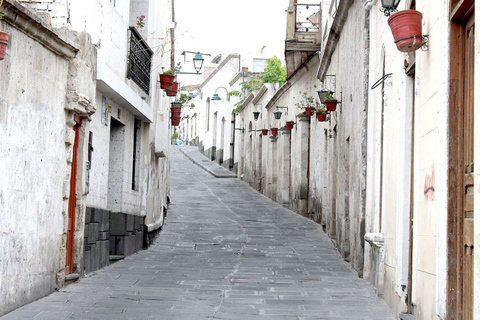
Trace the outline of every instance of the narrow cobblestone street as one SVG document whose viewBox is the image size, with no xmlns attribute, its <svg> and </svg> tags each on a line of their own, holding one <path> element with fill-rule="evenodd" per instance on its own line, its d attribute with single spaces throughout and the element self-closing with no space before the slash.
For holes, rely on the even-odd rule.
<svg viewBox="0 0 480 320">
<path fill-rule="evenodd" d="M 156 242 L 149 250 L 144 250 L 93 274 L 49 296 L 6 315 L 3 319 L 170 319 L 306 319 L 379 320 L 394 319 L 384 302 L 379 299 L 365 280 L 359 278 L 345 263 L 321 229 L 319 225 L 292 212 L 269 200 L 236 178 L 218 179 L 194 164 L 177 148 L 173 148 L 171 203 L 164 228 Z"/>
</svg>

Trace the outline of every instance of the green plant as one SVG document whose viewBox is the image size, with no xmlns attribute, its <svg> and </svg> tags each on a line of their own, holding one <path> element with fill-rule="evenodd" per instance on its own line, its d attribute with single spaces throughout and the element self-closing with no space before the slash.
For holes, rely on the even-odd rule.
<svg viewBox="0 0 480 320">
<path fill-rule="evenodd" d="M 309 96 L 307 92 L 304 92 L 302 95 L 302 100 L 294 105 L 301 109 L 310 108 L 320 108 L 320 104 L 318 100 L 311 96 Z"/>
<path fill-rule="evenodd" d="M 188 119 L 191 117 L 188 115 L 183 116 L 181 119 L 183 120 Z"/>
<path fill-rule="evenodd" d="M 315 112 L 317 113 L 326 114 L 324 115 L 328 114 L 328 111 L 323 107 L 317 107 L 316 109 L 315 107 Z"/>
<path fill-rule="evenodd" d="M 325 99 L 328 100 L 338 100 L 330 93 L 327 94 Z"/>
<path fill-rule="evenodd" d="M 281 87 L 286 81 L 286 66 L 282 66 L 281 60 L 275 56 L 267 59 L 267 65 L 264 71 L 264 75 L 258 77 L 265 83 L 278 83 Z"/>
<path fill-rule="evenodd" d="M 188 94 L 182 93 L 180 95 L 179 101 L 183 104 L 184 104 L 191 100 L 192 98 L 187 95 Z"/>
<path fill-rule="evenodd" d="M 192 116 L 192 118 L 194 118 L 198 116 L 197 112 L 195 112 Z"/>
<path fill-rule="evenodd" d="M 169 75 L 174 75 L 175 74 L 173 70 L 169 69 L 170 70 L 163 71 L 162 74 Z"/>
</svg>

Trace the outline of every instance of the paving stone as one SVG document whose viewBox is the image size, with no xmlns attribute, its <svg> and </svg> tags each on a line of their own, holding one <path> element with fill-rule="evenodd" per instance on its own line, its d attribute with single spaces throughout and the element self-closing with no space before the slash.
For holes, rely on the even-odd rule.
<svg viewBox="0 0 480 320">
<path fill-rule="evenodd" d="M 172 164 L 171 203 L 165 225 L 160 235 L 150 247 L 89 275 L 51 295 L 6 315 L 4 319 L 127 319 L 176 320 L 219 319 L 278 320 L 291 319 L 302 320 L 321 319 L 344 320 L 391 320 L 395 319 L 384 302 L 376 296 L 369 284 L 352 271 L 317 224 L 296 214 L 269 200 L 238 179 L 219 179 L 195 165 L 174 146 Z M 114 247 L 116 236 L 111 233 L 109 241 L 99 241 L 91 253 L 98 251 L 100 242 L 104 251 Z M 112 228 L 125 231 L 127 222 L 123 215 Z M 190 148 L 189 152 L 192 159 L 203 157 Z M 130 227 L 138 224 L 138 217 L 130 221 Z M 139 237 L 144 231 L 138 229 L 133 238 Z"/>
</svg>

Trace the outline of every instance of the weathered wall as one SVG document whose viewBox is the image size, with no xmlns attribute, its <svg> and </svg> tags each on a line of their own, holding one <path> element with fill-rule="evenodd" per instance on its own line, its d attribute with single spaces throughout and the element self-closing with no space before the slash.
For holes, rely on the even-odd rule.
<svg viewBox="0 0 480 320">
<path fill-rule="evenodd" d="M 423 33 L 430 36 L 428 51 L 418 50 L 409 57 L 397 50 L 386 17 L 379 13 L 380 3 L 374 5 L 370 12 L 371 38 L 370 62 L 371 82 L 375 82 L 385 74 L 393 73 L 385 83 L 371 92 L 369 102 L 371 110 L 369 121 L 369 183 L 372 187 L 368 190 L 368 209 L 367 232 L 375 232 L 384 234 L 385 273 L 383 295 L 395 313 L 405 312 L 407 308 L 406 302 L 409 286 L 409 248 L 410 215 L 413 215 L 413 260 L 412 289 L 413 313 L 417 319 L 445 319 L 446 306 L 447 192 L 448 141 L 447 136 L 448 68 L 438 68 L 448 65 L 448 3 L 444 1 L 434 6 L 427 1 L 416 1 L 416 10 L 423 13 Z M 412 56 L 415 60 L 414 76 L 408 76 L 405 72 L 405 63 L 412 62 Z M 414 182 L 412 193 L 410 186 L 412 178 Z M 399 10 L 407 9 L 404 2 Z M 384 111 L 382 120 L 382 102 Z"/>
<path fill-rule="evenodd" d="M 87 119 L 95 109 L 90 103 L 94 96 L 93 84 L 95 52 L 88 37 L 63 30 L 53 30 L 37 17 L 12 1 L 5 1 L 2 9 L 5 13 L 4 20 L 0 21 L 0 28 L 10 33 L 11 38 L 6 57 L 0 64 L 0 134 L 2 138 L 0 145 L 0 169 L 6 174 L 0 183 L 0 257 L 0 282 L 0 315 L 24 304 L 44 296 L 64 284 L 65 250 L 67 230 L 70 177 L 74 135 L 72 130 L 74 113 L 85 118 L 80 132 L 81 140 L 88 125 Z M 76 230 L 82 235 L 75 237 L 75 248 L 83 247 L 83 216 L 76 221 L 82 221 Z M 84 209 L 83 194 L 77 182 L 77 213 Z M 78 161 L 79 181 L 84 178 L 85 164 Z M 74 266 L 79 269 L 81 263 L 78 257 L 79 249 L 74 254 Z M 78 72 L 84 73 L 82 77 L 76 77 Z M 78 153 L 83 153 L 81 143 Z"/>
</svg>

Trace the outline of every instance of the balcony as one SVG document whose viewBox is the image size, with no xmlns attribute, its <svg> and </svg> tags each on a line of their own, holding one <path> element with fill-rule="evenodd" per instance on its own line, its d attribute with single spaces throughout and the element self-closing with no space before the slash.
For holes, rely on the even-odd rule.
<svg viewBox="0 0 480 320">
<path fill-rule="evenodd" d="M 321 9 L 320 4 L 300 4 L 295 0 L 290 0 L 290 4 L 287 13 L 287 35 L 285 43 L 285 51 L 287 67 L 287 78 L 291 75 L 316 52 L 321 50 Z"/>
<path fill-rule="evenodd" d="M 149 94 L 150 86 L 151 61 L 153 54 L 153 52 L 145 41 L 138 32 L 135 27 L 130 27 L 129 30 L 130 45 L 128 55 L 127 78 L 133 81 L 147 94 Z"/>
</svg>

